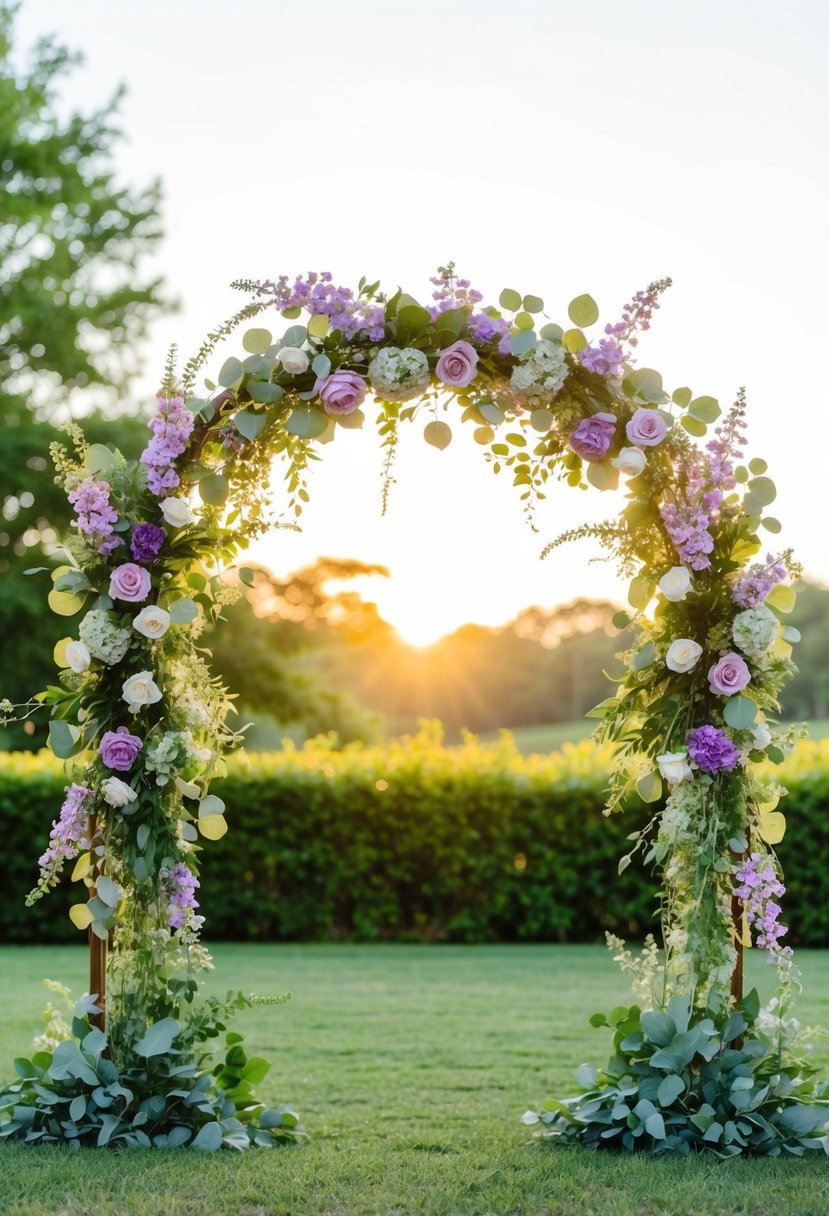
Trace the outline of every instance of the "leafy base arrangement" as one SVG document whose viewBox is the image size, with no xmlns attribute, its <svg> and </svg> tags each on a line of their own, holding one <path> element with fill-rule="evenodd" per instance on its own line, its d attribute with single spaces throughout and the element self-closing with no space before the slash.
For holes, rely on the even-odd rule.
<svg viewBox="0 0 829 1216">
<path fill-rule="evenodd" d="M 240 992 L 229 994 L 225 1002 L 210 997 L 189 1020 L 164 1017 L 154 1022 L 123 1052 L 90 1020 L 102 1012 L 91 997 L 83 997 L 74 1008 L 71 1032 L 53 1010 L 44 1040 L 52 1045 L 14 1062 L 19 1081 L 0 1089 L 0 1138 L 28 1143 L 68 1143 L 72 1148 L 114 1146 L 137 1148 L 185 1146 L 210 1153 L 225 1148 L 273 1147 L 298 1141 L 304 1135 L 292 1108 L 266 1109 L 252 1089 L 265 1078 L 271 1066 L 264 1059 L 246 1056 L 240 1033 L 226 1033 L 224 1059 L 210 1071 L 205 1064 L 210 1052 L 195 1049 L 195 1031 L 204 1039 L 220 1036 L 227 1016 L 257 1002 Z M 54 1041 L 65 1032 L 73 1037 Z"/>
<path fill-rule="evenodd" d="M 591 1064 L 583 1064 L 575 1077 L 583 1092 L 565 1101 L 548 1101 L 539 1112 L 527 1111 L 522 1122 L 542 1125 L 539 1135 L 591 1148 L 688 1154 L 708 1150 L 723 1159 L 739 1155 L 800 1156 L 815 1150 L 829 1153 L 829 1085 L 814 1080 L 814 1070 L 788 1049 L 785 1019 L 764 1017 L 757 992 L 753 989 L 728 1016 L 699 1016 L 682 996 L 673 998 L 664 1010 L 641 1011 L 638 1006 L 615 1008 L 608 1018 L 599 1013 L 590 1019 L 592 1025 L 614 1028 L 614 1052 L 601 1073 Z"/>
</svg>

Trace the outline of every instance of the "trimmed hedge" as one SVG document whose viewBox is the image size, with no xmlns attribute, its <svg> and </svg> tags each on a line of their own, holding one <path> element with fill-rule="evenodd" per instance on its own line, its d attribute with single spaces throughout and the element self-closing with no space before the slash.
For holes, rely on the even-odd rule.
<svg viewBox="0 0 829 1216">
<path fill-rule="evenodd" d="M 596 940 L 608 928 L 626 937 L 640 937 L 653 923 L 657 881 L 635 863 L 617 878 L 617 862 L 627 847 L 625 837 L 650 814 L 645 808 L 606 820 L 601 811 L 610 755 L 587 742 L 544 757 L 520 757 L 508 737 L 495 746 L 469 741 L 460 749 L 443 748 L 438 731 L 429 727 L 412 740 L 379 747 L 353 745 L 339 752 L 319 740 L 302 749 L 234 758 L 227 778 L 214 789 L 225 800 L 232 831 L 201 853 L 201 901 L 210 940 L 376 939 L 571 941 Z M 36 877 L 36 863 L 62 799 L 63 769 L 49 754 L 0 753 L 0 814 L 6 863 L 5 897 L 0 907 L 0 940 L 19 942 L 78 940 L 66 913 L 73 896 L 68 881 L 30 910 L 23 902 Z M 784 908 L 792 945 L 829 946 L 824 910 L 829 906 L 829 742 L 801 744 L 782 767 L 768 772 L 790 788 L 784 807 L 790 828 L 779 850 L 789 889 Z"/>
</svg>

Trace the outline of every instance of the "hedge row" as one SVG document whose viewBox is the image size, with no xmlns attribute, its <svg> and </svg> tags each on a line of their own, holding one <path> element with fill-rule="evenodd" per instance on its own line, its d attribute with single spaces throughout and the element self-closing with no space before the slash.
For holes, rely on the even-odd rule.
<svg viewBox="0 0 829 1216">
<path fill-rule="evenodd" d="M 626 850 L 625 836 L 644 820 L 645 810 L 605 819 L 601 811 L 610 755 L 587 743 L 544 757 L 520 757 L 508 739 L 495 746 L 470 741 L 461 749 L 446 749 L 433 728 L 406 742 L 379 747 L 351 746 L 340 752 L 318 742 L 303 748 L 234 759 L 227 779 L 213 787 L 226 802 L 231 832 L 202 852 L 200 897 L 209 939 L 287 940 L 330 939 L 585 941 L 599 939 L 606 928 L 634 938 L 651 926 L 657 884 L 636 862 L 617 878 L 617 860 Z M 36 862 L 62 798 L 63 772 L 49 754 L 0 754 L 0 815 L 6 867 L 5 898 L 0 904 L 0 940 L 19 942 L 77 940 L 65 911 L 75 899 L 67 882 L 30 910 L 23 901 L 36 876 Z M 829 743 L 801 745 L 773 775 L 789 786 L 787 836 L 779 848 L 789 890 L 784 907 L 792 945 L 829 946 Z"/>
</svg>

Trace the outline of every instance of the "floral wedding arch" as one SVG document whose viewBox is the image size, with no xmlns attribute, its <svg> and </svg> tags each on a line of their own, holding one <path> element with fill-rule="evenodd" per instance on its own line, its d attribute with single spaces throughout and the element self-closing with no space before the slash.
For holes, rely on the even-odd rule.
<svg viewBox="0 0 829 1216">
<path fill-rule="evenodd" d="M 334 285 L 329 274 L 234 284 L 253 299 L 209 338 L 178 379 L 172 357 L 140 461 L 127 462 L 114 445 L 87 445 L 78 427 L 70 427 L 71 449 L 55 444 L 53 462 L 76 514 L 64 564 L 51 571 L 50 607 L 80 623 L 55 649 L 58 681 L 26 707 L 5 706 L 7 716 L 49 708 L 51 750 L 70 763 L 70 781 L 30 899 L 48 893 L 68 861 L 84 893 L 70 915 L 92 942 L 91 994 L 76 1007 L 72 1038 L 17 1064 L 19 1079 L 0 1092 L 0 1135 L 32 1142 L 191 1146 L 208 1150 L 280 1143 L 299 1134 L 291 1109 L 264 1110 L 252 1091 L 267 1069 L 230 1033 L 224 1060 L 208 1072 L 208 1044 L 248 997 L 198 1001 L 198 972 L 209 961 L 199 941 L 198 852 L 227 831 L 224 803 L 208 787 L 224 770 L 223 754 L 242 740 L 227 724 L 228 696 L 205 663 L 201 635 L 253 574 L 225 577 L 240 550 L 268 526 L 269 473 L 276 458 L 285 470 L 288 518 L 294 523 L 308 499 L 308 466 L 341 427 L 358 428 L 372 405 L 385 456 L 384 499 L 390 485 L 400 423 L 417 423 L 428 443 L 444 449 L 458 424 L 468 424 L 494 471 L 511 476 L 529 517 L 552 477 L 605 490 L 626 486 L 626 506 L 606 522 L 568 534 L 596 536 L 630 577 L 629 608 L 614 623 L 632 627 L 627 675 L 595 711 L 600 736 L 617 745 L 607 814 L 638 798 L 656 808 L 648 827 L 630 837 L 637 852 L 661 872 L 662 953 L 651 940 L 637 960 L 613 939 L 621 964 L 633 970 L 639 1004 L 592 1020 L 614 1028 L 614 1053 L 605 1069 L 582 1066 L 580 1096 L 525 1115 L 546 1135 L 596 1146 L 687 1152 L 798 1154 L 824 1145 L 825 1099 L 787 1038 L 785 1014 L 793 967 L 776 901 L 783 889 L 773 849 L 785 826 L 775 804 L 784 791 L 757 778 L 759 762 L 780 762 L 794 735 L 773 720 L 797 632 L 780 622 L 794 604 L 791 555 L 767 556 L 760 536 L 781 526 L 764 512 L 776 495 L 763 461 L 744 459 L 744 393 L 723 416 L 715 399 L 679 387 L 669 396 L 657 371 L 637 366 L 633 355 L 669 280 L 653 283 L 594 337 L 599 310 L 588 294 L 569 303 L 567 328 L 544 322 L 543 300 L 506 289 L 494 308 L 449 266 L 438 271 L 429 305 L 362 279 L 356 291 Z M 782 996 L 775 1015 L 742 991 L 741 950 L 753 937 L 779 969 Z M 266 311 L 288 321 L 280 335 L 252 326 L 201 397 L 194 383 L 221 340 Z"/>
</svg>

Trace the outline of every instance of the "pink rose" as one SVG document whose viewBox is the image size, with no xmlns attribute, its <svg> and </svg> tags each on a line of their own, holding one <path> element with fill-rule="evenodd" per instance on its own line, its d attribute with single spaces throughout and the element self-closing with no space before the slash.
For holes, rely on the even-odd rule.
<svg viewBox="0 0 829 1216">
<path fill-rule="evenodd" d="M 347 415 L 353 413 L 364 400 L 368 387 L 366 381 L 357 373 L 341 369 L 334 372 L 323 380 L 317 380 L 316 388 L 326 413 L 330 415 Z"/>
<path fill-rule="evenodd" d="M 133 563 L 125 563 L 117 567 L 111 574 L 109 593 L 111 597 L 134 603 L 139 603 L 145 600 L 150 593 L 151 585 L 150 573 L 145 569 Z"/>
<path fill-rule="evenodd" d="M 588 461 L 600 461 L 606 456 L 613 442 L 617 421 L 613 414 L 600 412 L 586 418 L 581 421 L 571 434 L 568 441 L 571 448 L 577 455 Z"/>
<path fill-rule="evenodd" d="M 667 426 L 661 414 L 657 409 L 647 408 L 638 408 L 626 425 L 626 433 L 630 442 L 641 447 L 656 446 L 664 439 L 667 433 Z"/>
<path fill-rule="evenodd" d="M 143 745 L 140 737 L 131 734 L 126 726 L 121 726 L 115 732 L 109 731 L 105 732 L 100 741 L 99 750 L 103 763 L 110 769 L 120 771 L 128 771 L 133 765 Z"/>
<path fill-rule="evenodd" d="M 725 696 L 730 696 L 743 690 L 750 682 L 750 672 L 743 658 L 734 652 L 729 652 L 721 657 L 710 669 L 708 675 L 710 688 L 712 692 Z"/>
<path fill-rule="evenodd" d="M 467 342 L 460 340 L 454 343 L 443 351 L 438 360 L 436 367 L 436 375 L 446 386 L 461 388 L 468 386 L 475 379 L 479 355 L 476 350 Z"/>
</svg>

